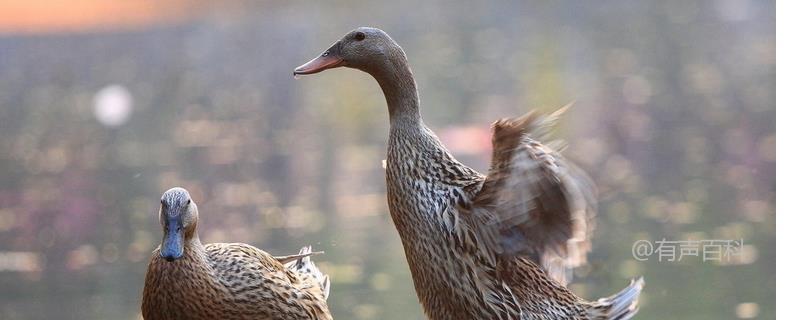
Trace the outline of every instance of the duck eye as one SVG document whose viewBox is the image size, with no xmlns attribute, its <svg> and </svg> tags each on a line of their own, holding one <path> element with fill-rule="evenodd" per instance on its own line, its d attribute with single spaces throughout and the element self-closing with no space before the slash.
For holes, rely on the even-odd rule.
<svg viewBox="0 0 800 320">
<path fill-rule="evenodd" d="M 357 32 L 354 37 L 356 41 L 360 41 L 365 39 L 366 35 L 362 32 Z"/>
<path fill-rule="evenodd" d="M 192 200 L 190 199 L 188 199 L 186 203 L 187 207 L 190 203 L 191 205 Z"/>
</svg>

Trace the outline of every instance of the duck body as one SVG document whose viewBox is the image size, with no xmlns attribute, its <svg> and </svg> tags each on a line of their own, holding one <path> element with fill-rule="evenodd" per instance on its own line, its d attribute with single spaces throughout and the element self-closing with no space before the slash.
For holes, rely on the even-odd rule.
<svg viewBox="0 0 800 320">
<path fill-rule="evenodd" d="M 492 226 L 502 223 L 495 213 L 478 208 L 484 200 L 482 192 L 495 186 L 494 175 L 486 176 L 462 164 L 451 155 L 433 132 L 423 125 L 417 130 L 411 130 L 400 124 L 390 129 L 386 166 L 387 196 L 391 216 L 400 235 L 419 301 L 428 319 L 629 319 L 638 311 L 637 300 L 644 284 L 641 278 L 634 281 L 619 294 L 596 301 L 587 301 L 575 295 L 558 278 L 564 276 L 555 271 L 550 271 L 535 263 L 541 260 L 529 256 L 503 252 L 492 241 Z M 561 161 L 553 151 L 540 143 L 531 146 L 540 157 L 556 157 L 548 161 Z M 495 123 L 495 136 L 503 135 L 502 131 L 512 124 L 512 119 Z"/>
<path fill-rule="evenodd" d="M 310 261 L 311 247 L 305 247 L 297 255 L 275 257 L 255 247 L 240 243 L 217 243 L 202 245 L 193 230 L 192 225 L 186 233 L 193 233 L 185 241 L 177 258 L 167 255 L 169 245 L 166 241 L 152 253 L 145 279 L 141 309 L 144 320 L 187 319 L 332 319 L 326 303 L 329 290 L 329 279 Z"/>
<path fill-rule="evenodd" d="M 168 262 L 156 252 L 152 256 L 146 277 L 142 308 L 144 319 L 332 319 L 324 302 L 326 294 L 311 274 L 292 270 L 267 253 L 247 244 L 235 243 L 215 243 L 204 245 L 193 245 L 182 259 Z"/>
<path fill-rule="evenodd" d="M 416 86 L 404 52 L 386 33 L 379 29 L 362 27 L 351 31 L 317 58 L 295 69 L 295 74 L 311 74 L 341 66 L 355 68 L 368 73 L 377 80 L 387 101 L 390 123 L 386 168 L 387 193 L 389 210 L 401 239 L 418 298 L 428 319 L 629 319 L 638 312 L 638 297 L 645 282 L 640 278 L 615 295 L 594 301 L 580 299 L 566 287 L 570 269 L 583 263 L 589 249 L 596 203 L 593 185 L 583 172 L 541 141 L 560 113 L 544 116 L 534 112 L 515 119 L 501 119 L 494 123 L 492 163 L 488 175 L 483 175 L 456 160 L 421 119 Z"/>
</svg>

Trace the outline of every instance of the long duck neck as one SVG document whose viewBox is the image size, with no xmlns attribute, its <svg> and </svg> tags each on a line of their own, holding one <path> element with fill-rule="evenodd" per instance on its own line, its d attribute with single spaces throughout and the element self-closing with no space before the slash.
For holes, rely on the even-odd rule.
<svg viewBox="0 0 800 320">
<path fill-rule="evenodd" d="M 463 166 L 453 158 L 438 138 L 423 122 L 419 108 L 420 103 L 416 83 L 404 52 L 399 48 L 392 54 L 388 54 L 384 60 L 365 69 L 370 74 L 377 80 L 384 94 L 388 107 L 390 118 L 390 130 L 389 153 L 388 158 L 398 160 L 419 157 L 448 166 Z M 438 171 L 432 168 L 422 168 L 429 174 L 436 175 Z"/>
<path fill-rule="evenodd" d="M 422 123 L 419 108 L 419 101 L 417 89 L 412 72 L 403 53 L 389 57 L 383 64 L 368 72 L 378 81 L 387 102 L 390 119 L 390 123 L 393 128 L 397 127 L 412 128 Z"/>
</svg>

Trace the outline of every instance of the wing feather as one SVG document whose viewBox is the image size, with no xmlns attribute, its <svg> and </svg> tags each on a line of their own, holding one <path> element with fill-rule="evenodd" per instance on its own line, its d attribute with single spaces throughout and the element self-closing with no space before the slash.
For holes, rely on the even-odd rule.
<svg viewBox="0 0 800 320">
<path fill-rule="evenodd" d="M 569 281 L 571 269 L 584 263 L 586 254 L 591 248 L 590 237 L 593 231 L 596 208 L 595 191 L 592 182 L 585 173 L 567 160 L 560 153 L 541 141 L 546 138 L 559 115 L 563 113 L 568 106 L 548 116 L 541 116 L 535 111 L 515 119 L 501 119 L 494 123 L 493 150 L 492 166 L 483 186 L 474 199 L 472 210 L 491 217 L 487 219 L 492 227 L 492 241 L 497 251 L 505 255 L 527 256 L 550 273 L 552 277 L 564 283 Z"/>
</svg>

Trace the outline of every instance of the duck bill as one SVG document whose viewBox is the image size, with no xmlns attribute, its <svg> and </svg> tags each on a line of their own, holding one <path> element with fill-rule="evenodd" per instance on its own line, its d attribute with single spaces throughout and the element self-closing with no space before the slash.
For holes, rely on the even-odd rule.
<svg viewBox="0 0 800 320">
<path fill-rule="evenodd" d="M 179 228 L 179 221 L 176 219 L 169 219 L 162 241 L 160 252 L 161 257 L 170 262 L 181 258 L 183 254 L 184 240 L 184 235 L 183 228 Z"/>
<path fill-rule="evenodd" d="M 300 75 L 305 75 L 314 74 L 329 69 L 338 67 L 344 65 L 344 59 L 342 59 L 340 54 L 341 50 L 341 41 L 337 41 L 326 51 L 316 58 L 296 68 L 293 73 L 295 76 Z"/>
<path fill-rule="evenodd" d="M 313 74 L 329 69 L 341 66 L 344 60 L 331 54 L 326 53 L 296 68 L 293 73 L 295 75 L 306 75 Z"/>
</svg>

